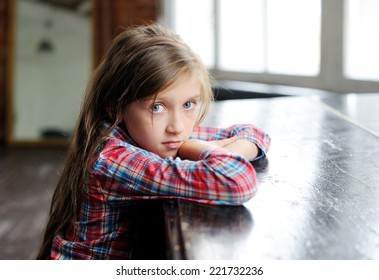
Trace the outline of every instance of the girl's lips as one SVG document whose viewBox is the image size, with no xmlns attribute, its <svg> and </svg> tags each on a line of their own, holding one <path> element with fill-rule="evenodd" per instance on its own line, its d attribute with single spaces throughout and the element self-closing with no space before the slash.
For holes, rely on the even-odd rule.
<svg viewBox="0 0 379 280">
<path fill-rule="evenodd" d="M 169 141 L 167 142 L 163 142 L 163 146 L 164 144 L 167 148 L 172 149 L 177 149 L 182 145 L 182 141 Z"/>
</svg>

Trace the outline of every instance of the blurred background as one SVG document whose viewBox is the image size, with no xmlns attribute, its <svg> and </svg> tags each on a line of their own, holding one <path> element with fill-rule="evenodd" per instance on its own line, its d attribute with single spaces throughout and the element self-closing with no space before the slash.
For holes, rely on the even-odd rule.
<svg viewBox="0 0 379 280">
<path fill-rule="evenodd" d="M 145 0 L 0 0 L 0 249 L 0 259 L 26 259 L 33 258 L 39 243 L 51 196 L 64 161 L 65 147 L 78 114 L 82 96 L 91 73 L 100 60 L 109 41 L 125 27 L 159 21 L 170 27 L 175 31 L 200 54 L 216 81 L 222 85 L 235 85 L 262 97 L 272 97 L 277 95 L 318 93 L 327 94 L 362 93 L 379 92 L 379 1 L 369 0 Z M 234 98 L 230 89 L 223 98 Z"/>
<path fill-rule="evenodd" d="M 379 26 L 379 2 L 374 0 L 232 0 L 115 0 L 109 1 L 87 0 L 0 0 L 0 142 L 4 145 L 19 143 L 28 144 L 32 142 L 58 143 L 68 138 L 76 119 L 84 90 L 91 72 L 100 60 L 109 41 L 124 27 L 158 21 L 166 24 L 182 36 L 202 57 L 216 81 L 237 81 L 259 93 L 258 85 L 280 85 L 310 89 L 315 89 L 333 93 L 366 92 L 379 92 L 379 38 L 377 34 Z M 266 87 L 265 94 L 281 94 L 272 87 Z"/>
</svg>

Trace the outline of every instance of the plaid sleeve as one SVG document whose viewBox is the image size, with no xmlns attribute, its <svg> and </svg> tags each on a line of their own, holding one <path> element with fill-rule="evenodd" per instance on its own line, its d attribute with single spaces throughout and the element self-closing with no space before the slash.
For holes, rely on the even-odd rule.
<svg viewBox="0 0 379 280">
<path fill-rule="evenodd" d="M 99 155 L 93 165 L 92 176 L 100 178 L 102 182 L 103 195 L 107 197 L 108 201 L 114 203 L 122 203 L 130 200 L 167 197 L 172 198 L 183 198 L 211 204 L 220 204 L 239 205 L 250 199 L 256 191 L 256 176 L 254 168 L 245 158 L 235 155 L 221 148 L 214 148 L 203 150 L 198 161 L 193 161 L 169 158 L 164 159 L 147 151 L 126 143 L 110 140 Z"/>
<path fill-rule="evenodd" d="M 254 160 L 258 160 L 260 158 L 265 156 L 269 150 L 271 139 L 268 134 L 261 129 L 252 125 L 248 124 L 237 124 L 226 128 L 204 127 L 200 126 L 196 127 L 192 133 L 191 138 L 208 141 L 216 140 L 220 140 L 231 137 L 236 136 L 240 139 L 243 139 L 251 141 L 256 144 L 260 151 L 258 155 Z"/>
</svg>

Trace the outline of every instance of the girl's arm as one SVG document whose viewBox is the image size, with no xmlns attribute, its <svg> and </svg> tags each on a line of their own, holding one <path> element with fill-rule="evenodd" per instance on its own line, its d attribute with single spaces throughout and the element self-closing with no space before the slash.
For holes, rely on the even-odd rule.
<svg viewBox="0 0 379 280">
<path fill-rule="evenodd" d="M 258 156 L 259 150 L 256 144 L 248 140 L 238 139 L 236 135 L 230 138 L 226 138 L 222 140 L 209 141 L 205 141 L 194 139 L 185 142 L 179 149 L 178 154 L 182 159 L 198 160 L 201 151 L 207 148 L 217 147 L 221 147 L 234 154 L 236 154 L 244 157 L 251 161 L 255 159 Z"/>
<path fill-rule="evenodd" d="M 231 153 L 221 147 L 207 147 L 201 151 L 196 161 L 168 158 L 164 159 L 155 154 L 112 138 L 100 153 L 94 163 L 89 185 L 99 189 L 97 191 L 112 204 L 124 204 L 131 200 L 154 198 L 183 198 L 204 203 L 238 205 L 250 200 L 256 191 L 256 177 L 254 168 L 246 158 Z"/>
<path fill-rule="evenodd" d="M 258 147 L 255 143 L 248 140 L 240 139 L 237 140 L 232 142 L 224 147 L 226 149 L 230 152 L 236 154 L 243 156 L 249 160 L 250 161 L 251 161 L 255 160 L 258 156 L 260 152 L 259 148 Z"/>
<path fill-rule="evenodd" d="M 168 158 L 164 159 L 155 154 L 129 144 L 118 138 L 110 138 L 96 159 L 93 166 L 91 180 L 95 180 L 89 185 L 98 186 L 101 196 L 107 199 L 109 203 L 124 204 L 131 200 L 151 198 L 183 198 L 205 203 L 238 205 L 250 199 L 256 191 L 256 179 L 255 170 L 248 160 L 248 156 L 240 156 L 245 151 L 237 151 L 231 152 L 227 149 L 241 149 L 241 141 L 252 143 L 257 146 L 262 156 L 269 150 L 269 137 L 262 131 L 252 126 L 232 126 L 227 129 L 205 128 L 197 128 L 189 141 L 190 145 L 181 147 L 180 151 L 181 156 L 193 160 L 188 160 Z"/>
<path fill-rule="evenodd" d="M 209 141 L 205 141 L 196 139 L 191 139 L 183 143 L 178 152 L 178 156 L 183 159 L 187 159 L 195 161 L 199 159 L 199 155 L 200 155 L 202 151 L 208 148 L 216 148 L 218 147 L 225 148 L 237 140 L 237 137 L 234 136 L 234 137 L 222 139 L 222 140 Z"/>
<path fill-rule="evenodd" d="M 231 152 L 245 157 L 250 161 L 258 159 L 266 155 L 269 149 L 271 140 L 268 134 L 259 128 L 252 125 L 244 124 L 239 124 L 225 128 L 203 127 L 200 126 L 195 128 L 191 137 L 191 139 L 196 139 L 206 141 L 211 141 L 216 144 L 218 141 L 228 139 L 234 139 L 236 140 L 221 146 Z M 191 144 L 190 142 L 186 144 Z"/>
</svg>

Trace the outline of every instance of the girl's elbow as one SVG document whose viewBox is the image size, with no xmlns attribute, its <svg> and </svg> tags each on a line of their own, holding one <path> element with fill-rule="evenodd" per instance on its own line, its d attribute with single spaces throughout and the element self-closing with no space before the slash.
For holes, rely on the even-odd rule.
<svg viewBox="0 0 379 280">
<path fill-rule="evenodd" d="M 220 172 L 215 173 L 217 178 L 218 185 L 220 186 L 219 190 L 223 189 L 222 190 L 222 194 L 218 197 L 221 201 L 221 203 L 232 205 L 240 205 L 248 201 L 253 197 L 256 192 L 257 185 L 256 178 L 256 173 L 254 168 L 246 158 L 239 156 L 235 156 L 233 157 L 229 157 L 227 167 L 229 168 L 225 168 Z"/>
<path fill-rule="evenodd" d="M 255 173 L 251 174 L 248 175 L 250 176 L 244 176 L 243 180 L 240 178 L 232 180 L 229 184 L 228 188 L 230 191 L 230 203 L 233 205 L 240 205 L 247 202 L 248 201 L 254 196 L 257 190 L 256 180 Z"/>
</svg>

